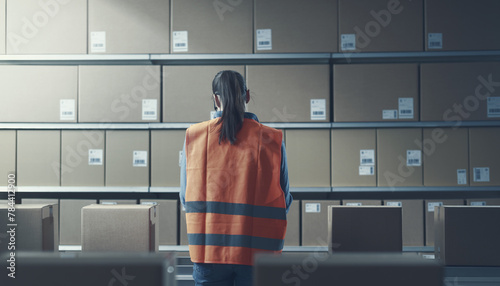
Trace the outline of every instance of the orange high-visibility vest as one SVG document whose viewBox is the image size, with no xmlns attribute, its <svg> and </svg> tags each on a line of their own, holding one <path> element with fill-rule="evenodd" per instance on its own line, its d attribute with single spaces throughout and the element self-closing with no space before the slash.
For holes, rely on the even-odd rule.
<svg viewBox="0 0 500 286">
<path fill-rule="evenodd" d="M 284 194 L 280 184 L 280 176 L 282 133 L 275 129 L 267 127 L 251 119 L 245 119 L 241 129 L 238 133 L 236 143 L 232 146 L 227 140 L 218 144 L 220 125 L 216 124 L 219 118 L 191 126 L 186 133 L 186 196 L 185 205 L 189 250 L 192 262 L 199 263 L 210 263 L 252 265 L 255 252 L 271 252 L 280 253 L 283 247 L 286 228 L 286 206 Z"/>
</svg>

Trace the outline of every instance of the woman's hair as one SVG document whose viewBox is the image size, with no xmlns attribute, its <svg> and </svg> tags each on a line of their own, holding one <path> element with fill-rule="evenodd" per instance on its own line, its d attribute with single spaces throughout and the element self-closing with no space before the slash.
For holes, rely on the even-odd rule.
<svg viewBox="0 0 500 286">
<path fill-rule="evenodd" d="M 222 116 L 217 124 L 222 124 L 219 135 L 219 144 L 228 139 L 231 145 L 235 144 L 236 140 L 236 135 L 241 128 L 243 123 L 245 110 L 245 105 L 247 90 L 244 78 L 241 74 L 235 71 L 225 70 L 218 73 L 213 80 L 212 85 L 213 94 L 219 95 L 222 107 Z"/>
</svg>

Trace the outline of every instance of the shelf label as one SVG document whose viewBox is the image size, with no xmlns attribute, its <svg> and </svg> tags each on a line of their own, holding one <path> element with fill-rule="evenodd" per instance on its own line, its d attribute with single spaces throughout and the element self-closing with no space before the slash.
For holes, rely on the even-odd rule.
<svg viewBox="0 0 500 286">
<path fill-rule="evenodd" d="M 346 206 L 362 206 L 362 203 L 358 202 L 356 203 L 347 203 Z"/>
<path fill-rule="evenodd" d="M 257 37 L 257 50 L 272 50 L 272 30 L 270 29 L 259 29 L 256 31 Z"/>
<path fill-rule="evenodd" d="M 311 116 L 311 120 L 326 120 L 326 100 L 324 99 L 311 99 L 310 104 Z"/>
<path fill-rule="evenodd" d="M 402 119 L 413 119 L 414 117 L 414 105 L 413 98 L 399 98 L 399 118 Z"/>
<path fill-rule="evenodd" d="M 422 164 L 422 154 L 421 150 L 407 150 L 407 166 L 409 166 L 420 167 Z"/>
<path fill-rule="evenodd" d="M 174 31 L 173 34 L 173 52 L 188 52 L 188 32 L 186 31 Z"/>
<path fill-rule="evenodd" d="M 355 51 L 356 49 L 356 35 L 354 34 L 342 34 L 341 37 L 341 51 Z"/>
<path fill-rule="evenodd" d="M 457 169 L 457 184 L 460 185 L 466 185 L 467 183 L 467 171 L 464 169 Z"/>
<path fill-rule="evenodd" d="M 64 99 L 60 100 L 60 120 L 75 120 L 75 100 L 73 99 Z"/>
<path fill-rule="evenodd" d="M 371 149 L 367 150 L 360 150 L 360 165 L 363 166 L 374 166 L 375 164 L 375 150 Z"/>
<path fill-rule="evenodd" d="M 490 168 L 488 167 L 483 167 L 479 168 L 475 168 L 473 169 L 474 175 L 474 182 L 490 182 Z"/>
<path fill-rule="evenodd" d="M 370 176 L 374 175 L 374 167 L 372 166 L 359 166 L 359 175 L 362 176 Z"/>
<path fill-rule="evenodd" d="M 383 119 L 385 120 L 389 120 L 398 119 L 398 110 L 383 110 Z"/>
<path fill-rule="evenodd" d="M 106 51 L 106 32 L 104 31 L 97 31 L 95 32 L 91 32 L 91 53 L 105 53 Z"/>
<path fill-rule="evenodd" d="M 443 34 L 441 33 L 429 33 L 428 36 L 428 49 L 442 49 L 443 47 Z"/>
<path fill-rule="evenodd" d="M 321 211 L 321 207 L 320 203 L 306 203 L 305 206 L 305 212 L 308 213 L 320 213 Z"/>
<path fill-rule="evenodd" d="M 157 100 L 155 99 L 143 99 L 142 104 L 142 120 L 157 120 Z"/>
<path fill-rule="evenodd" d="M 89 157 L 88 165 L 90 166 L 94 166 L 103 165 L 103 150 L 101 149 L 89 149 L 88 152 L 88 159 Z"/>
<path fill-rule="evenodd" d="M 434 212 L 434 208 L 437 206 L 441 206 L 444 204 L 441 202 L 431 202 L 429 203 L 428 204 L 428 212 Z"/>
<path fill-rule="evenodd" d="M 387 206 L 398 207 L 402 207 L 402 202 L 387 202 L 386 204 Z"/>
<path fill-rule="evenodd" d="M 486 201 L 477 201 L 475 202 L 471 202 L 470 205 L 473 206 L 485 206 L 487 205 Z"/>
<path fill-rule="evenodd" d="M 489 97 L 487 101 L 488 117 L 489 118 L 499 118 L 500 116 L 500 97 Z"/>
<path fill-rule="evenodd" d="M 147 167 L 148 156 L 148 152 L 146 151 L 133 151 L 133 167 Z"/>
</svg>

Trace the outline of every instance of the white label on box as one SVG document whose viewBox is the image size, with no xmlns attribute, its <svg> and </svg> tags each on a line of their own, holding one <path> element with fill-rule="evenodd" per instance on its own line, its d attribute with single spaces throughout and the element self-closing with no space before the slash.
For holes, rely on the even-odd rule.
<svg viewBox="0 0 500 286">
<path fill-rule="evenodd" d="M 311 120 L 326 120 L 326 100 L 324 99 L 311 99 L 311 108 L 310 106 L 311 114 Z"/>
<path fill-rule="evenodd" d="M 398 207 L 402 207 L 402 202 L 387 202 L 386 204 L 387 206 Z"/>
<path fill-rule="evenodd" d="M 88 152 L 89 162 L 88 160 L 88 165 L 92 166 L 103 165 L 103 150 L 101 149 L 89 149 Z"/>
<path fill-rule="evenodd" d="M 474 182 L 490 182 L 490 168 L 488 167 L 484 167 L 480 168 L 475 168 L 473 169 L 474 175 Z"/>
<path fill-rule="evenodd" d="M 211 120 L 216 118 L 216 116 L 217 112 L 215 111 L 211 111 L 210 114 L 210 118 Z"/>
<path fill-rule="evenodd" d="M 421 150 L 407 150 L 407 166 L 413 166 L 420 167 L 422 164 L 422 154 Z"/>
<path fill-rule="evenodd" d="M 496 118 L 500 117 L 500 97 L 489 97 L 487 101 L 488 117 L 489 118 Z"/>
<path fill-rule="evenodd" d="M 369 176 L 374 175 L 374 167 L 372 166 L 359 166 L 359 175 L 362 176 Z"/>
<path fill-rule="evenodd" d="M 362 206 L 362 203 L 358 203 L 360 202 L 356 203 L 347 203 L 346 206 Z"/>
<path fill-rule="evenodd" d="M 360 150 L 360 165 L 363 166 L 374 166 L 375 164 L 375 150 L 371 149 L 367 150 Z"/>
<path fill-rule="evenodd" d="M 383 119 L 386 120 L 398 119 L 398 110 L 383 110 Z"/>
<path fill-rule="evenodd" d="M 428 204 L 428 212 L 434 212 L 434 207 L 438 206 L 442 206 L 444 204 L 441 202 L 431 202 L 429 203 Z"/>
<path fill-rule="evenodd" d="M 414 105 L 413 98 L 399 98 L 399 118 L 402 119 L 413 119 L 414 117 Z"/>
<path fill-rule="evenodd" d="M 429 33 L 428 36 L 428 49 L 442 49 L 443 47 L 443 34 L 441 33 Z"/>
<path fill-rule="evenodd" d="M 148 152 L 146 151 L 133 151 L 133 167 L 147 167 L 148 156 Z"/>
<path fill-rule="evenodd" d="M 354 34 L 342 34 L 341 37 L 341 50 L 344 51 L 352 51 L 356 50 L 356 35 Z"/>
<path fill-rule="evenodd" d="M 306 203 L 305 206 L 305 212 L 308 213 L 320 213 L 321 211 L 321 207 L 320 203 Z"/>
<path fill-rule="evenodd" d="M 106 51 L 106 32 L 104 31 L 100 31 L 98 32 L 91 32 L 91 53 L 105 53 Z"/>
<path fill-rule="evenodd" d="M 256 31 L 257 37 L 257 50 L 272 50 L 272 30 L 270 29 L 259 29 Z"/>
<path fill-rule="evenodd" d="M 485 206 L 488 204 L 484 201 L 477 201 L 475 202 L 471 202 L 470 205 L 473 206 Z"/>
<path fill-rule="evenodd" d="M 75 100 L 73 99 L 64 99 L 60 100 L 60 120 L 75 120 Z"/>
<path fill-rule="evenodd" d="M 142 120 L 157 120 L 157 100 L 155 99 L 143 99 L 142 104 Z"/>
<path fill-rule="evenodd" d="M 173 34 L 173 52 L 188 52 L 188 32 L 186 31 L 174 31 Z"/>
<path fill-rule="evenodd" d="M 179 151 L 179 167 L 181 167 L 182 163 L 183 151 L 181 151 L 183 150 Z"/>
<path fill-rule="evenodd" d="M 467 183 L 467 171 L 464 169 L 457 169 L 457 184 L 460 185 L 466 185 Z"/>
</svg>

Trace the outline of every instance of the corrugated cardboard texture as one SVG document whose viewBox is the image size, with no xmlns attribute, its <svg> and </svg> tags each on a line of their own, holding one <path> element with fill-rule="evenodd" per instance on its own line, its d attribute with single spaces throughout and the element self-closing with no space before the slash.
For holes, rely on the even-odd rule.
<svg viewBox="0 0 500 286">
<path fill-rule="evenodd" d="M 159 122 L 161 105 L 160 94 L 161 85 L 160 70 L 159 66 L 120 66 L 79 66 L 79 122 L 99 122 L 103 123 L 116 122 Z M 156 120 L 143 120 L 143 100 L 157 100 Z"/>
<path fill-rule="evenodd" d="M 144 205 L 90 205 L 82 208 L 82 251 L 108 251 L 133 252 L 140 251 L 145 252 L 149 251 L 153 252 L 158 251 L 158 220 L 157 213 L 154 206 Z"/>
<path fill-rule="evenodd" d="M 178 229 L 178 200 L 151 200 L 143 199 L 140 204 L 144 204 L 157 203 L 157 212 L 159 219 L 159 245 L 177 245 L 178 243 L 177 235 Z"/>
<path fill-rule="evenodd" d="M 54 239 L 54 248 L 56 251 L 59 249 L 60 239 L 60 210 L 59 199 L 29 199 L 23 198 L 22 200 L 22 204 L 37 204 L 50 205 L 52 206 L 53 214 L 53 219 Z"/>
<path fill-rule="evenodd" d="M 420 68 L 421 106 L 421 121 L 447 121 L 459 123 L 463 121 L 486 120 L 498 120 L 498 118 L 490 117 L 488 119 L 487 98 L 493 96 L 500 97 L 500 89 L 494 87 L 496 82 L 500 80 L 500 63 L 494 62 L 485 62 L 469 63 L 466 62 L 462 63 L 444 63 L 422 64 Z"/>
<path fill-rule="evenodd" d="M 358 64 L 356 65 L 334 65 L 333 88 L 334 86 L 334 122 L 340 122 L 390 121 L 418 121 L 419 117 L 418 74 L 418 64 Z M 383 110 L 399 110 L 399 98 L 413 98 L 413 119 L 401 119 L 398 114 L 398 119 L 383 119 Z"/>
<path fill-rule="evenodd" d="M 153 130 L 151 133 L 151 187 L 180 187 L 180 151 L 182 151 L 185 137 L 185 130 Z"/>
<path fill-rule="evenodd" d="M 500 206 L 500 199 L 469 199 L 467 200 L 466 201 L 466 205 L 478 205 L 495 206 Z"/>
<path fill-rule="evenodd" d="M 469 167 L 468 148 L 468 128 L 457 129 L 445 128 L 446 129 L 436 128 L 435 129 L 427 128 L 423 130 L 423 142 L 424 186 L 466 186 L 470 184 L 458 185 L 457 170 L 466 170 L 466 174 L 469 174 L 468 165 Z"/>
<path fill-rule="evenodd" d="M 361 204 L 361 206 L 378 206 L 382 205 L 382 201 L 378 200 L 342 200 L 342 205 L 345 206 L 353 206 L 359 204 Z"/>
<path fill-rule="evenodd" d="M 287 215 L 287 229 L 285 239 L 285 246 L 300 246 L 300 204 L 301 204 L 299 200 L 294 200 L 290 206 L 289 211 Z"/>
<path fill-rule="evenodd" d="M 149 131 L 106 131 L 106 174 L 106 186 L 149 186 L 149 166 L 150 162 L 149 141 Z M 148 151 L 148 158 L 147 167 L 133 167 L 133 151 Z"/>
<path fill-rule="evenodd" d="M 470 176 L 469 178 L 471 186 L 500 186 L 500 158 L 498 155 L 500 143 L 500 128 L 496 127 L 496 128 L 469 128 L 470 172 Z M 474 172 L 474 168 L 485 168 L 485 167 L 489 168 L 489 182 L 480 182 L 480 180 L 485 178 L 475 178 Z"/>
<path fill-rule="evenodd" d="M 339 0 L 339 39 L 344 34 L 356 34 L 356 47 L 354 51 L 341 49 L 341 39 L 339 45 L 339 51 L 348 53 L 355 52 L 398 52 L 423 51 L 423 0 L 402 2 L 397 1 L 375 0 L 359 0 L 355 1 L 349 0 Z"/>
<path fill-rule="evenodd" d="M 97 200 L 82 200 L 64 199 L 60 199 L 60 245 L 81 245 L 81 209 L 88 205 L 95 204 Z"/>
<path fill-rule="evenodd" d="M 269 65 L 263 66 L 255 65 L 251 65 L 247 67 L 247 83 L 250 90 L 251 100 L 248 106 L 248 111 L 256 113 L 261 122 L 330 122 L 330 85 L 329 81 L 330 71 L 328 65 Z M 311 99 L 316 99 L 325 100 L 325 120 L 311 120 Z"/>
<path fill-rule="evenodd" d="M 253 0 L 247 1 L 236 1 L 222 2 L 187 0 L 171 0 L 172 14 L 172 24 L 171 31 L 188 31 L 188 53 L 252 53 L 253 9 Z M 172 53 L 176 52 L 172 48 Z"/>
<path fill-rule="evenodd" d="M 260 29 L 272 29 L 272 50 L 258 50 L 257 39 L 254 42 L 254 51 L 257 53 L 265 52 L 282 53 L 329 53 L 338 51 L 337 44 L 337 0 L 316 0 L 312 1 L 290 0 L 255 0 L 255 6 L 254 16 L 255 20 L 255 26 L 254 37 L 256 37 L 256 31 Z"/>
<path fill-rule="evenodd" d="M 140 1 L 130 0 L 107 0 L 103 1 L 99 0 L 88 0 L 89 17 L 88 50 L 92 54 L 91 39 L 91 33 L 97 31 L 102 31 L 106 32 L 106 53 L 114 54 L 131 53 L 169 53 L 169 43 L 170 13 L 169 1 L 157 0 Z"/>
<path fill-rule="evenodd" d="M 377 172 L 376 167 L 376 131 L 374 130 L 363 129 L 357 130 L 332 130 L 332 138 L 331 142 L 332 154 L 331 158 L 332 172 L 332 187 L 355 186 L 369 186 L 373 187 L 377 186 L 376 177 Z M 374 175 L 359 175 L 360 159 L 360 150 L 374 150 L 375 156 Z"/>
<path fill-rule="evenodd" d="M 429 207 L 429 203 L 442 203 L 442 205 L 464 205 L 464 200 L 426 200 L 425 202 L 424 200 L 425 223 L 425 235 L 426 233 L 425 244 L 427 246 L 434 246 L 435 230 L 434 209 L 436 208 Z M 428 211 L 431 210 L 433 211 Z"/>
<path fill-rule="evenodd" d="M 401 203 L 402 207 L 402 220 L 403 246 L 425 246 L 424 233 L 424 204 L 423 200 L 386 200 L 383 205 L 387 205 L 393 203 Z"/>
<path fill-rule="evenodd" d="M 245 76 L 245 71 L 244 66 L 163 66 L 163 122 L 198 122 L 205 121 L 210 119 L 210 112 L 214 111 L 212 95 L 212 82 L 215 76 L 219 71 L 226 70 L 234 70 Z"/>
<path fill-rule="evenodd" d="M 0 114 L 0 122 L 76 122 L 77 89 L 78 91 L 77 82 L 78 78 L 77 73 L 78 68 L 75 66 L 30 66 L 20 65 L 16 66 L 6 65 L 0 67 L 0 95 L 0 106 L 4 106 L 9 108 L 4 108 Z M 61 109 L 60 101 L 63 100 L 74 100 L 74 120 L 61 120 Z"/>
<path fill-rule="evenodd" d="M 286 130 L 286 148 L 290 187 L 330 187 L 330 162 L 329 158 L 330 144 L 330 130 Z"/>
<path fill-rule="evenodd" d="M 105 135 L 104 131 L 98 130 L 75 131 L 69 130 L 63 130 L 61 133 L 62 138 L 61 155 L 62 153 L 61 164 L 61 186 L 104 186 L 104 168 L 105 164 L 104 159 Z M 89 165 L 89 150 L 91 149 L 102 150 L 103 154 L 101 165 Z"/>
<path fill-rule="evenodd" d="M 411 129 L 377 129 L 377 150 L 378 182 L 378 186 L 388 187 L 409 186 L 423 186 L 423 180 L 422 155 L 420 158 L 420 166 L 408 166 L 408 162 L 407 151 L 412 150 L 417 150 L 421 151 L 422 134 L 422 130 L 417 128 Z"/>
<path fill-rule="evenodd" d="M 340 205 L 340 201 L 324 200 L 313 201 L 307 200 L 303 200 L 301 214 L 302 215 L 301 226 L 302 239 L 301 244 L 303 246 L 328 246 L 328 205 Z M 319 210 L 317 207 L 319 203 Z"/>
<path fill-rule="evenodd" d="M 46 130 L 42 131 L 20 130 L 17 133 L 17 184 L 20 186 L 60 186 L 60 131 L 50 131 Z"/>
<path fill-rule="evenodd" d="M 10 173 L 14 173 L 16 169 L 16 131 L 12 130 L 2 130 L 0 133 L 0 158 L 3 158 L 0 162 L 0 174 L 4 174 L 5 179 L 0 184 L 2 186 L 7 186 L 8 182 L 7 181 L 7 175 Z"/>
<path fill-rule="evenodd" d="M 435 49 L 428 49 L 427 33 L 443 33 L 443 50 L 453 51 L 454 50 L 496 50 L 500 49 L 500 36 L 496 33 L 490 33 L 491 27 L 500 27 L 500 19 L 497 12 L 500 10 L 500 2 L 494 0 L 474 1 L 461 0 L 457 1 L 445 0 L 425 0 L 426 50 L 431 50 L 435 51 Z"/>
<path fill-rule="evenodd" d="M 5 48 L 6 34 L 6 26 L 5 28 L 6 20 L 5 22 L 6 16 L 6 1 L 4 0 L 0 0 L 0 54 L 5 54 L 6 52 Z"/>
</svg>

